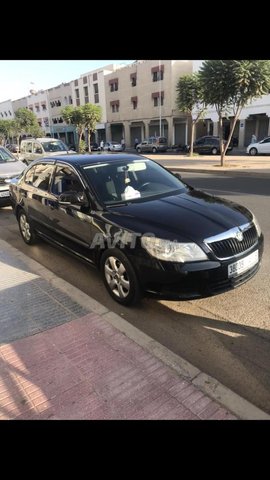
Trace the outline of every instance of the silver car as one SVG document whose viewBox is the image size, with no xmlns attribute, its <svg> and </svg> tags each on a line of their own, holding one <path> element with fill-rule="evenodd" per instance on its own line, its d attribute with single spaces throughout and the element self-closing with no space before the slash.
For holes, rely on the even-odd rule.
<svg viewBox="0 0 270 480">
<path fill-rule="evenodd" d="M 37 139 L 30 138 L 22 140 L 20 147 L 21 158 L 26 164 L 30 164 L 33 161 L 41 158 L 50 156 L 59 155 L 74 154 L 74 150 L 69 150 L 68 146 L 66 145 L 59 139 L 52 138 L 48 137 L 42 138 L 35 138 Z"/>
<path fill-rule="evenodd" d="M 9 185 L 14 177 L 16 177 L 21 174 L 21 173 L 26 167 L 26 165 L 15 157 L 11 152 L 4 147 L 0 145 L 0 207 L 11 205 L 10 204 Z"/>
<path fill-rule="evenodd" d="M 110 142 L 106 142 L 104 145 L 104 150 L 107 151 L 122 151 L 122 146 L 121 144 L 117 142 L 112 141 Z"/>
</svg>

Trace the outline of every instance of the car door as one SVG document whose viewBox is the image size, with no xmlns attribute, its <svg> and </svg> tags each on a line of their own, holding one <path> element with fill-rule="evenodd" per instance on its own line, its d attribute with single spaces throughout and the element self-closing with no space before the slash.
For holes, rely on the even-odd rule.
<svg viewBox="0 0 270 480">
<path fill-rule="evenodd" d="M 147 152 L 148 150 L 148 142 L 146 141 L 144 141 L 142 142 L 140 148 L 141 146 L 141 151 L 143 152 Z"/>
<path fill-rule="evenodd" d="M 193 149 L 195 153 L 196 152 L 200 154 L 204 153 L 204 146 L 205 140 L 206 139 L 203 138 L 196 140 L 194 143 Z"/>
<path fill-rule="evenodd" d="M 48 211 L 49 221 L 50 235 L 56 240 L 73 250 L 79 251 L 84 254 L 91 257 L 91 253 L 89 249 L 93 235 L 93 227 L 92 229 L 93 218 L 90 214 L 90 208 L 77 205 L 68 204 L 66 205 L 61 202 L 61 195 L 67 193 L 78 193 L 87 203 L 88 199 L 85 187 L 77 172 L 71 166 L 58 164 L 55 171 L 51 185 L 51 189 L 48 200 L 49 206 L 49 213 Z"/>
<path fill-rule="evenodd" d="M 25 176 L 24 181 L 20 186 L 20 194 L 22 202 L 26 209 L 29 217 L 32 222 L 37 229 L 45 232 L 48 228 L 48 202 L 49 194 L 48 192 L 54 168 L 54 162 L 42 163 L 34 165 L 33 167 L 29 169 Z"/>
<path fill-rule="evenodd" d="M 25 141 L 21 150 L 23 157 L 26 161 L 27 164 L 34 160 L 33 151 L 33 142 L 31 141 Z"/>
<path fill-rule="evenodd" d="M 270 137 L 268 137 L 261 141 L 258 145 L 258 153 L 266 154 L 270 154 Z"/>
</svg>

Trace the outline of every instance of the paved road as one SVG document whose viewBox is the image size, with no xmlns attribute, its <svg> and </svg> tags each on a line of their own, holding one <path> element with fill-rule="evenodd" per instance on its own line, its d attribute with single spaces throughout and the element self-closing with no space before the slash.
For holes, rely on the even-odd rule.
<svg viewBox="0 0 270 480">
<path fill-rule="evenodd" d="M 174 352 L 180 355 L 205 372 L 216 378 L 225 385 L 270 414 L 270 334 L 269 330 L 270 294 L 269 276 L 270 270 L 270 241 L 269 195 L 266 180 L 257 178 L 214 177 L 210 175 L 192 174 L 183 174 L 183 178 L 194 185 L 227 198 L 235 200 L 251 208 L 257 216 L 265 233 L 265 253 L 262 268 L 254 279 L 235 291 L 207 299 L 185 302 L 169 302 L 145 299 L 140 307 L 130 309 L 119 306 L 111 300 L 104 288 L 98 273 L 66 254 L 42 242 L 32 247 L 26 246 L 20 238 L 15 220 L 9 208 L 0 210 L 0 237 L 39 262 L 86 293 L 90 295 Z"/>
</svg>

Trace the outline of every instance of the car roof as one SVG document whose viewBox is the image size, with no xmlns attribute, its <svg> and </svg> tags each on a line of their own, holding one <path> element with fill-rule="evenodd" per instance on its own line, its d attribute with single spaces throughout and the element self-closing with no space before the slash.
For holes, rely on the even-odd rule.
<svg viewBox="0 0 270 480">
<path fill-rule="evenodd" d="M 118 161 L 125 160 L 129 160 L 142 159 L 141 155 L 131 154 L 125 154 L 105 154 L 99 155 L 101 154 L 91 155 L 78 154 L 70 155 L 56 155 L 48 157 L 44 157 L 30 163 L 30 165 L 35 165 L 33 164 L 48 162 L 53 163 L 57 160 L 58 162 L 65 163 L 72 165 L 87 165 L 91 164 Z"/>
</svg>

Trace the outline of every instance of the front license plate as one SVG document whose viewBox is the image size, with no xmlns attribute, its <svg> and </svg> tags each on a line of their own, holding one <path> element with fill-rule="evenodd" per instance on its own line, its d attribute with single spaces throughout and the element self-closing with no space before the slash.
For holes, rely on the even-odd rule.
<svg viewBox="0 0 270 480">
<path fill-rule="evenodd" d="M 258 263 L 259 259 L 258 249 L 252 253 L 246 257 L 243 258 L 229 265 L 228 266 L 228 277 L 237 276 L 244 272 L 248 270 Z"/>
<path fill-rule="evenodd" d="M 9 197 L 9 191 L 3 191 L 1 192 L 0 190 L 0 197 Z"/>
</svg>

